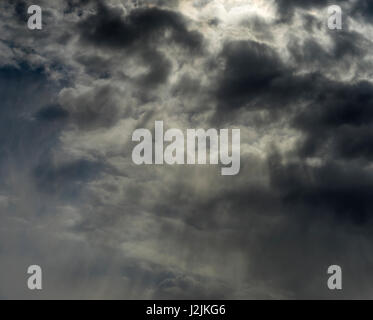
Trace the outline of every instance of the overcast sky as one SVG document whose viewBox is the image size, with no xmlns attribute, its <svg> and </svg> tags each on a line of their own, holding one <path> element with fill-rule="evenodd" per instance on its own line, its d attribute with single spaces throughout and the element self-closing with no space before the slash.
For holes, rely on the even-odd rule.
<svg viewBox="0 0 373 320">
<path fill-rule="evenodd" d="M 241 0 L 167 0 L 140 1 L 137 9 L 128 0 L 51 0 L 25 1 L 1 0 L 0 10 L 0 298 L 125 299 L 215 299 L 373 298 L 373 84 L 373 6 L 370 0 L 347 1 Z M 237 176 L 220 176 L 220 166 L 138 166 L 132 163 L 132 132 L 137 128 L 153 129 L 155 120 L 163 120 L 166 128 L 239 128 L 241 132 L 241 170 Z M 26 269 L 31 264 L 41 265 L 43 272 L 43 291 L 28 291 Z M 327 267 L 333 264 L 341 265 L 343 272 L 343 290 L 337 292 L 327 289 Z M 43 30 L 27 29 L 27 7 L 36 3 L 43 8 Z M 327 6 L 338 3 L 343 9 L 343 30 L 329 30 Z"/>
</svg>

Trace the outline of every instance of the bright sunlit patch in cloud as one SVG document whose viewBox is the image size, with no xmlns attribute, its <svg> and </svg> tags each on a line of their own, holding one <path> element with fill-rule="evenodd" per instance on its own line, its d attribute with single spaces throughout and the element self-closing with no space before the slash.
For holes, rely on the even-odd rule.
<svg viewBox="0 0 373 320">
<path fill-rule="evenodd" d="M 180 2 L 180 11 L 187 16 L 195 20 L 203 19 L 207 17 L 212 18 L 216 18 L 222 21 L 231 21 L 235 19 L 242 19 L 243 16 L 250 16 L 255 15 L 265 19 L 273 19 L 275 15 L 275 6 L 273 1 L 253 0 L 223 0 L 199 1 L 184 1 L 186 0 Z"/>
<path fill-rule="evenodd" d="M 239 15 L 244 14 L 249 14 L 249 15 L 253 14 L 258 15 L 264 18 L 268 18 L 273 17 L 274 13 L 274 8 L 273 1 L 253 0 L 222 0 L 223 4 L 229 14 Z"/>
</svg>

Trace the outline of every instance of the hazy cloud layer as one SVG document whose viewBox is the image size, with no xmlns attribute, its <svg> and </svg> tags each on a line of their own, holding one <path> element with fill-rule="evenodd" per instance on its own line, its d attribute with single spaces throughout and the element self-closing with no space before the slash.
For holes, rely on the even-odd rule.
<svg viewBox="0 0 373 320">
<path fill-rule="evenodd" d="M 141 298 L 236 299 L 257 298 L 371 298 L 373 293 L 372 218 L 373 200 L 373 102 L 372 67 L 373 11 L 370 1 L 339 1 L 343 11 L 343 30 L 328 30 L 326 21 L 328 1 L 207 0 L 146 1 L 106 0 L 38 1 L 43 9 L 43 31 L 27 30 L 27 9 L 31 1 L 1 1 L 0 8 L 0 142 L 0 298 Z M 167 128 L 241 128 L 241 172 L 234 177 L 221 176 L 219 166 L 137 166 L 132 163 L 132 132 L 137 128 L 153 129 L 155 120 L 163 120 Z M 31 263 L 42 266 L 44 273 L 44 290 L 36 293 L 26 289 L 26 270 Z M 343 290 L 338 292 L 327 290 L 327 266 L 338 263 L 343 269 Z"/>
</svg>

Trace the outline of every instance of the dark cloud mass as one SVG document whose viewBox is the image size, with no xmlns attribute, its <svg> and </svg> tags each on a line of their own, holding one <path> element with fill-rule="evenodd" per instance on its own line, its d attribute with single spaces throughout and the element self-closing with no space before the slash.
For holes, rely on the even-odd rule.
<svg viewBox="0 0 373 320">
<path fill-rule="evenodd" d="M 175 12 L 163 9 L 154 8 L 144 9 L 134 9 L 127 17 L 123 17 L 119 10 L 111 10 L 102 4 L 97 6 L 97 13 L 80 22 L 79 26 L 82 36 L 82 38 L 97 45 L 101 45 L 116 48 L 126 48 L 141 43 L 145 46 L 149 45 L 154 41 L 156 41 L 165 36 L 165 31 L 171 31 L 168 40 L 192 49 L 200 49 L 202 40 L 201 35 L 196 32 L 189 32 L 186 27 L 183 17 Z"/>
<path fill-rule="evenodd" d="M 0 263 L 0 298 L 52 299 L 306 299 L 371 298 L 373 293 L 373 170 L 372 4 L 369 0 L 338 1 L 343 10 L 343 30 L 329 30 L 327 26 L 327 0 L 309 1 L 221 0 L 177 1 L 84 0 L 38 1 L 43 10 L 43 30 L 27 30 L 28 1 L 0 1 Z M 153 129 L 155 120 L 163 120 L 166 128 L 239 128 L 241 132 L 241 170 L 237 176 L 221 176 L 216 166 L 136 166 L 132 161 L 132 133 L 137 128 Z M 43 266 L 44 288 L 41 292 L 29 291 L 25 285 L 25 271 L 31 263 Z M 333 264 L 341 265 L 343 272 L 343 291 L 330 291 L 327 286 L 327 267 Z"/>
<path fill-rule="evenodd" d="M 303 131 L 306 135 L 306 139 L 301 146 L 302 154 L 307 156 L 322 153 L 325 146 L 328 145 L 327 155 L 334 157 L 347 159 L 354 158 L 362 158 L 369 161 L 372 155 L 371 132 L 372 117 L 373 89 L 371 83 L 364 81 L 351 85 L 331 84 L 327 91 L 319 95 L 317 99 L 303 111 L 298 114 L 294 121 L 295 126 Z"/>
<path fill-rule="evenodd" d="M 285 68 L 276 53 L 271 48 L 266 45 L 251 41 L 241 41 L 226 44 L 222 52 L 225 62 L 225 69 L 222 75 L 222 80 L 218 90 L 217 98 L 219 102 L 224 102 L 231 108 L 240 107 L 252 101 L 254 102 L 254 108 L 256 98 L 267 94 L 272 95 L 271 86 L 277 80 L 281 81 L 281 77 L 286 76 L 290 71 Z"/>
</svg>

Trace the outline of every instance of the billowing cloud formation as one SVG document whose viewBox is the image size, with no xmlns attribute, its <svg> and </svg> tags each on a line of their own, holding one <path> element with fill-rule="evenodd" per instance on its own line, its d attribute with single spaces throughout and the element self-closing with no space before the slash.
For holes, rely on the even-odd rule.
<svg viewBox="0 0 373 320">
<path fill-rule="evenodd" d="M 1 95 L 0 202 L 0 298 L 195 298 L 286 298 L 369 298 L 372 294 L 372 212 L 373 206 L 372 137 L 373 110 L 371 5 L 369 1 L 343 1 L 343 30 L 328 30 L 326 21 L 328 1 L 264 1 L 259 0 L 155 1 L 89 0 L 39 1 L 43 11 L 43 30 L 27 30 L 27 0 L 0 2 L 0 91 Z M 241 172 L 234 177 L 220 176 L 218 166 L 137 166 L 132 163 L 132 132 L 137 128 L 153 129 L 155 120 L 163 120 L 167 128 L 241 128 Z M 39 264 L 44 270 L 44 290 L 36 293 L 26 289 L 25 272 L 30 264 Z M 327 266 L 339 264 L 343 270 L 343 291 L 335 292 L 327 289 Z"/>
</svg>

